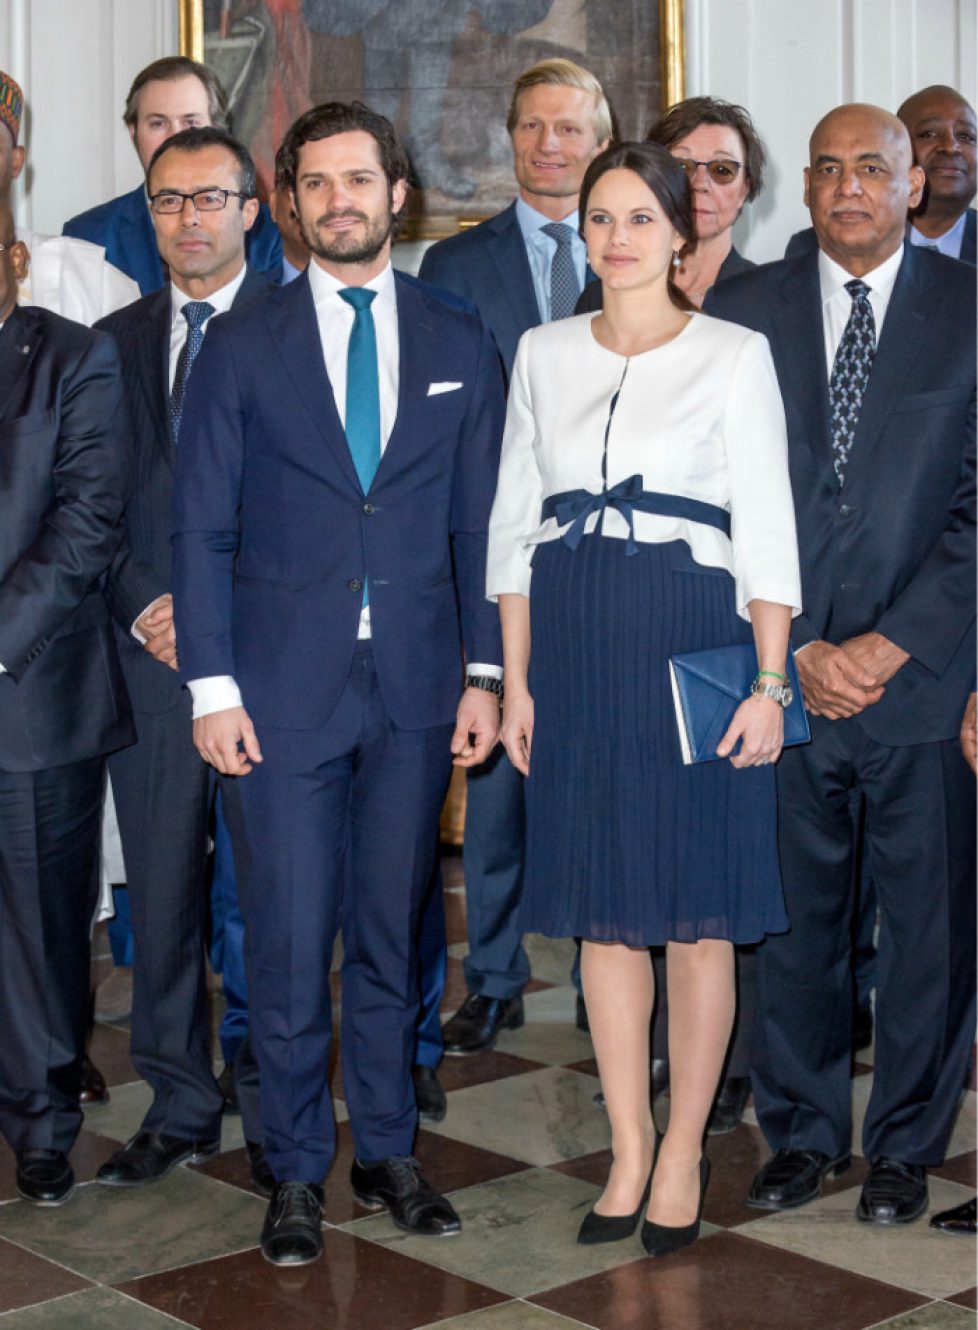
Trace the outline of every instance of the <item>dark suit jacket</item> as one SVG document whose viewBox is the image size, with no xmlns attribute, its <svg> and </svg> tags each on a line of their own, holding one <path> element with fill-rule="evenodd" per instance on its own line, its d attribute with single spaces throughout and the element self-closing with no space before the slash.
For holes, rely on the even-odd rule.
<svg viewBox="0 0 978 1330">
<path fill-rule="evenodd" d="M 38 307 L 16 308 L 0 330 L 0 660 L 8 671 L 0 677 L 0 767 L 8 771 L 33 771 L 94 758 L 134 740 L 130 710 L 113 642 L 111 624 L 99 581 L 118 547 L 128 476 L 125 432 L 119 428 L 120 376 L 115 350 L 108 338 Z"/>
<path fill-rule="evenodd" d="M 540 323 L 540 313 L 524 241 L 517 217 L 515 201 L 505 209 L 476 227 L 431 245 L 423 257 L 419 274 L 421 278 L 471 301 L 492 335 L 504 365 L 507 381 L 510 377 L 519 339 L 524 332 Z"/>
<path fill-rule="evenodd" d="M 859 723 L 876 741 L 895 746 L 951 738 L 957 734 L 966 697 L 974 681 L 975 491 L 975 284 L 956 261 L 907 245 L 888 307 L 869 384 L 861 408 L 843 490 L 839 490 L 832 463 L 828 389 L 817 253 L 773 263 L 713 288 L 706 301 L 706 311 L 765 333 L 770 344 L 787 415 L 790 463 L 801 556 L 803 615 L 793 623 L 794 645 L 821 638 L 834 643 L 876 629 L 910 653 L 911 659 L 891 680 L 881 701 L 860 714 Z"/>
<path fill-rule="evenodd" d="M 733 246 L 719 269 L 715 285 L 730 278 L 753 269 L 757 266 L 738 252 Z M 603 289 L 599 278 L 586 285 L 575 308 L 576 314 L 600 310 L 603 306 Z"/>
<path fill-rule="evenodd" d="M 182 686 L 176 673 L 153 659 L 130 633 L 133 622 L 155 599 L 172 589 L 170 537 L 173 483 L 176 455 L 169 414 L 169 349 L 171 318 L 171 292 L 168 286 L 101 320 L 97 326 L 113 336 L 120 358 L 133 437 L 132 485 L 124 517 L 124 540 L 106 578 L 106 595 L 116 623 L 120 655 L 134 708 L 138 711 L 163 712 L 178 704 Z M 269 291 L 267 280 L 248 268 L 232 308 L 239 308 Z M 208 337 L 214 322 L 208 324 Z"/>
<path fill-rule="evenodd" d="M 967 213 L 959 260 L 973 266 L 978 264 L 976 253 L 976 212 L 974 208 L 969 208 Z M 817 238 L 814 228 L 810 227 L 796 233 L 790 238 L 785 251 L 785 258 L 792 258 L 818 248 Z"/>
<path fill-rule="evenodd" d="M 233 674 L 253 721 L 289 730 L 324 724 L 339 700 L 355 649 L 364 578 L 369 577 L 373 652 L 381 691 L 393 722 L 403 729 L 421 729 L 453 722 L 462 684 L 462 649 L 470 661 L 498 663 L 501 659 L 498 612 L 485 596 L 486 530 L 495 487 L 504 412 L 503 378 L 491 337 L 475 316 L 445 304 L 431 286 L 396 273 L 400 335 L 399 402 L 394 428 L 367 496 L 361 489 L 326 374 L 308 273 L 240 313 L 230 313 L 210 328 L 191 380 L 182 424 L 174 507 L 174 590 L 181 669 L 185 678 Z M 460 385 L 430 396 L 430 385 Z"/>
<path fill-rule="evenodd" d="M 144 187 L 140 185 L 134 190 L 76 216 L 64 225 L 63 234 L 95 243 L 105 247 L 107 260 L 136 281 L 143 296 L 163 287 L 165 279 L 150 211 L 147 205 Z M 254 225 L 246 236 L 246 256 L 249 264 L 259 272 L 268 274 L 270 282 L 280 279 L 282 254 L 281 239 L 266 205 L 262 204 Z"/>
</svg>

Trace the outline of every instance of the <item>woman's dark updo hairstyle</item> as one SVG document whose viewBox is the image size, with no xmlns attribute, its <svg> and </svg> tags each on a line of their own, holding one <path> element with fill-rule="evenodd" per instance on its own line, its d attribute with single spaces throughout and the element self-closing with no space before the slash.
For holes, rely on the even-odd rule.
<svg viewBox="0 0 978 1330">
<path fill-rule="evenodd" d="M 627 141 L 607 148 L 592 160 L 582 182 L 579 207 L 579 229 L 583 235 L 590 193 L 599 179 L 608 172 L 621 169 L 633 172 L 645 183 L 656 199 L 671 224 L 685 242 L 679 254 L 684 255 L 696 248 L 696 234 L 689 183 L 684 170 L 664 147 L 650 142 Z M 669 295 L 676 306 L 687 311 L 695 308 L 685 295 L 674 283 L 671 271 L 668 278 Z"/>
</svg>

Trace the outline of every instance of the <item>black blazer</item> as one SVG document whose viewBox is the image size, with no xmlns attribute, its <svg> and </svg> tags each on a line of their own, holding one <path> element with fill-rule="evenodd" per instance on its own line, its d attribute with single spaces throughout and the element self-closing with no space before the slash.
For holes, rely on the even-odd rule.
<svg viewBox="0 0 978 1330">
<path fill-rule="evenodd" d="M 172 589 L 170 540 L 173 478 L 176 456 L 169 415 L 169 348 L 171 317 L 170 284 L 103 319 L 96 326 L 111 334 L 117 346 L 122 367 L 128 416 L 132 425 L 132 485 L 124 517 L 124 538 L 106 579 L 106 594 L 116 625 L 120 656 L 135 710 L 159 713 L 176 706 L 182 689 L 177 673 L 153 659 L 130 633 L 133 622 L 155 599 Z M 248 268 L 233 305 L 236 310 L 271 289 L 265 277 Z"/>
<path fill-rule="evenodd" d="M 859 715 L 859 723 L 876 741 L 894 746 L 956 737 L 967 694 L 974 684 L 975 492 L 975 283 L 957 261 L 907 245 L 891 296 L 842 491 L 834 476 L 830 437 L 828 388 L 817 252 L 773 263 L 713 288 L 706 300 L 706 311 L 765 333 L 770 344 L 785 405 L 802 572 L 803 615 L 793 623 L 795 646 L 820 638 L 837 644 L 851 636 L 876 629 L 912 655 L 887 686 L 882 700 Z"/>
<path fill-rule="evenodd" d="M 757 266 L 738 252 L 733 246 L 719 268 L 715 285 L 741 273 L 753 270 Z M 599 278 L 587 283 L 575 307 L 575 314 L 598 311 L 603 308 L 603 289 Z"/>
<path fill-rule="evenodd" d="M 967 212 L 965 228 L 958 260 L 974 267 L 978 262 L 976 254 L 976 210 L 970 207 Z M 793 258 L 818 248 L 817 238 L 814 228 L 810 227 L 796 233 L 789 239 L 785 252 L 785 258 Z"/>
<path fill-rule="evenodd" d="M 120 428 L 121 383 L 117 358 L 110 339 L 45 310 L 17 307 L 0 330 L 0 658 L 7 672 L 0 676 L 0 767 L 7 771 L 34 771 L 93 758 L 127 745 L 135 738 L 129 705 L 113 641 L 111 624 L 99 581 L 119 545 L 128 474 L 125 431 Z"/>
</svg>

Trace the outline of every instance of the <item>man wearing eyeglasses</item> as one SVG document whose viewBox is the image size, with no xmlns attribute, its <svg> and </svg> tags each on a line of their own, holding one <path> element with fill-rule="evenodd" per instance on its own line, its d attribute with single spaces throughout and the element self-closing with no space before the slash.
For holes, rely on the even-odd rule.
<svg viewBox="0 0 978 1330">
<path fill-rule="evenodd" d="M 247 151 L 224 130 L 207 126 L 181 131 L 158 147 L 148 167 L 147 188 L 159 250 L 169 270 L 169 285 L 101 322 L 118 344 L 132 416 L 134 443 L 133 487 L 126 513 L 124 544 L 107 577 L 107 592 L 137 720 L 139 741 L 111 771 L 128 875 L 136 947 L 131 1048 L 132 1061 L 155 1094 L 139 1132 L 99 1170 L 98 1182 L 128 1188 L 157 1180 L 183 1161 L 212 1153 L 218 1148 L 223 1097 L 211 1071 L 205 983 L 206 844 L 214 780 L 191 742 L 190 699 L 179 683 L 173 621 L 169 535 L 172 482 L 184 400 L 192 366 L 214 316 L 264 294 L 267 282 L 245 264 L 245 240 L 258 212 L 254 165 Z M 267 1189 L 257 1105 L 245 1089 L 239 1096 L 255 1186 Z"/>
</svg>

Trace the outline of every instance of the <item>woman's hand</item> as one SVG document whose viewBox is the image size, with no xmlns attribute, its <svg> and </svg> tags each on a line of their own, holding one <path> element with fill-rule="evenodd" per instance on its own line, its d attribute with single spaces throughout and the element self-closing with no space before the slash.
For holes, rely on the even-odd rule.
<svg viewBox="0 0 978 1330">
<path fill-rule="evenodd" d="M 731 764 L 737 768 L 765 765 L 776 761 L 780 755 L 783 743 L 784 718 L 782 707 L 774 699 L 762 696 L 751 696 L 740 704 L 726 733 L 717 748 L 718 757 L 727 757 L 737 745 L 737 739 L 743 739 L 739 753 L 730 757 Z"/>
<path fill-rule="evenodd" d="M 507 686 L 504 699 L 501 735 L 503 744 L 514 767 L 524 776 L 528 776 L 534 721 L 534 702 L 529 692 L 512 693 Z"/>
</svg>

